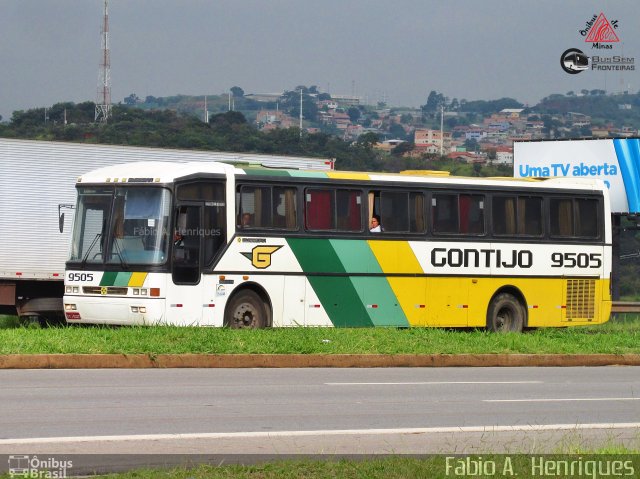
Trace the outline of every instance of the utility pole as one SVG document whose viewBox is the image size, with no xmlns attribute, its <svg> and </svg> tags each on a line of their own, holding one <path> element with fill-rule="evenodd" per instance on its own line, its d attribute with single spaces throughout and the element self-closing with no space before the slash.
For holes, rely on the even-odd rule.
<svg viewBox="0 0 640 479">
<path fill-rule="evenodd" d="M 108 4 L 108 0 L 104 0 L 104 15 L 101 34 L 102 38 L 102 51 L 100 67 L 98 92 L 95 110 L 95 122 L 106 123 L 111 115 L 111 97 L 110 74 L 110 54 L 109 43 Z"/>
<path fill-rule="evenodd" d="M 302 112 L 303 98 L 303 90 L 301 86 L 300 91 L 300 106 L 299 121 L 300 139 L 302 136 L 302 132 L 303 122 L 302 124 L 303 116 Z"/>
<path fill-rule="evenodd" d="M 443 145 L 444 141 L 443 128 L 444 108 L 444 104 L 442 104 L 441 107 L 441 126 L 440 130 L 441 136 L 440 155 L 442 158 L 443 154 Z"/>
</svg>

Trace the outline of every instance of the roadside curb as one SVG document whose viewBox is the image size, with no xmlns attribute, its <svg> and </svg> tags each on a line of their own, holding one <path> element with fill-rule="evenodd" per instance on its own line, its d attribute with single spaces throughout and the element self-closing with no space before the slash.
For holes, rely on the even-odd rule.
<svg viewBox="0 0 640 479">
<path fill-rule="evenodd" d="M 136 369 L 151 368 L 325 368 L 422 367 L 568 367 L 591 366 L 640 366 L 640 354 L 600 354 L 578 355 L 548 354 L 429 354 L 423 355 L 401 354 L 392 355 L 378 354 L 157 354 L 34 354 L 30 355 L 14 354 L 0 355 L 0 369 L 90 369 L 123 368 Z"/>
</svg>

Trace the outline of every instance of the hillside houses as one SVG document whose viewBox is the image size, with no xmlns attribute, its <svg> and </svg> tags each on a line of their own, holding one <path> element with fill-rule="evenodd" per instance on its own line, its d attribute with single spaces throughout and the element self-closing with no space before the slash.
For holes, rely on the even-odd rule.
<svg viewBox="0 0 640 479">
<path fill-rule="evenodd" d="M 406 143 L 401 150 L 403 155 L 414 157 L 424 155 L 448 157 L 471 163 L 484 162 L 494 162 L 498 164 L 513 164 L 513 142 L 519 140 L 535 140 L 564 137 L 628 137 L 640 135 L 638 130 L 627 126 L 617 127 L 613 125 L 594 125 L 591 116 L 583 113 L 570 111 L 563 114 L 536 113 L 533 108 L 506 108 L 483 115 L 475 111 L 464 111 L 464 103 L 460 104 L 457 110 L 447 112 L 441 120 L 437 111 L 427 114 L 419 108 L 391 108 L 381 103 L 376 106 L 364 104 L 360 97 L 345 95 L 313 94 L 308 95 L 315 103 L 316 112 L 314 118 L 303 117 L 303 128 L 308 131 L 321 131 L 335 135 L 347 141 L 355 141 L 364 133 L 375 133 L 380 140 L 378 149 L 392 152 L 401 144 Z M 292 115 L 280 110 L 262 109 L 256 116 L 256 124 L 262 129 L 285 128 L 299 125 L 299 109 Z M 274 95 L 256 95 L 250 96 L 253 101 L 279 101 Z M 634 108 L 635 104 L 625 103 L 625 108 Z M 439 128 L 442 120 L 443 130 Z"/>
</svg>

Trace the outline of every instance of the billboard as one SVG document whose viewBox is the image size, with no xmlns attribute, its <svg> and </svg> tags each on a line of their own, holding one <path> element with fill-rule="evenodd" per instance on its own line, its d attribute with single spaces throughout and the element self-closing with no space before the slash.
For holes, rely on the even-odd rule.
<svg viewBox="0 0 640 479">
<path fill-rule="evenodd" d="M 640 139 L 634 138 L 616 139 L 570 140 L 514 141 L 514 177 L 563 177 L 598 178 L 605 182 L 610 191 L 611 209 L 613 213 L 640 213 Z"/>
</svg>

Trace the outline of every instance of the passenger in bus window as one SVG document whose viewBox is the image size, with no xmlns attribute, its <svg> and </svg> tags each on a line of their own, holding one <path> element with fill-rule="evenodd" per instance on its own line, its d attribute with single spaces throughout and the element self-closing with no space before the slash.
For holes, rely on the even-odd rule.
<svg viewBox="0 0 640 479">
<path fill-rule="evenodd" d="M 380 223 L 380 219 L 379 215 L 373 215 L 372 219 L 371 220 L 370 232 L 374 233 L 378 233 L 383 231 L 382 227 Z"/>
<path fill-rule="evenodd" d="M 183 236 L 180 231 L 176 231 L 174 234 L 174 246 L 176 247 L 180 247 L 180 248 L 184 247 L 184 240 Z"/>
<path fill-rule="evenodd" d="M 241 222 L 241 226 L 244 228 L 252 226 L 252 214 L 246 212 L 242 214 Z"/>
</svg>

